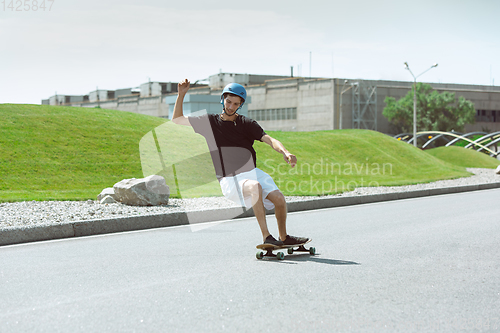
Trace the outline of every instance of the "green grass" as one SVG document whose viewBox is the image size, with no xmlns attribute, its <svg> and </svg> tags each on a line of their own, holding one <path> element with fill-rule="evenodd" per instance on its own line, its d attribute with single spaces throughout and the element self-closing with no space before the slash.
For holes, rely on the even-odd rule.
<svg viewBox="0 0 500 333">
<path fill-rule="evenodd" d="M 500 165 L 500 161 L 485 154 L 471 149 L 466 149 L 462 147 L 456 146 L 450 147 L 440 147 L 428 150 L 426 150 L 427 153 L 433 156 L 449 163 L 463 167 L 472 168 L 495 168 Z"/>
<path fill-rule="evenodd" d="M 95 199 L 103 188 L 108 187 L 125 178 L 142 177 L 138 143 L 142 136 L 165 121 L 163 119 L 130 113 L 104 109 L 30 105 L 2 104 L 0 108 L 1 129 L 0 144 L 1 148 L 0 153 L 0 201 L 37 200 L 72 200 Z"/>
<path fill-rule="evenodd" d="M 79 200 L 94 199 L 101 190 L 125 178 L 139 178 L 155 173 L 164 175 L 174 198 L 178 193 L 184 197 L 214 196 L 221 195 L 204 139 L 189 127 L 176 125 L 159 118 L 114 110 L 51 106 L 2 104 L 0 108 L 1 123 L 0 152 L 0 201 L 41 200 Z M 254 146 L 258 157 L 257 165 L 272 176 L 285 195 L 319 195 L 336 193 L 362 186 L 379 186 L 412 184 L 461 177 L 470 175 L 463 166 L 450 163 L 378 132 L 357 130 L 298 132 L 267 132 L 279 140 L 298 157 L 298 165 L 292 169 L 284 163 L 282 156 L 263 143 L 256 142 Z M 161 156 L 157 151 L 158 146 L 161 150 Z"/>
<path fill-rule="evenodd" d="M 259 158 L 258 167 L 271 174 L 280 188 L 293 195 L 320 195 L 337 193 L 363 186 L 387 186 L 404 185 L 429 182 L 444 179 L 450 179 L 471 175 L 462 167 L 456 166 L 436 158 L 412 146 L 375 131 L 357 130 L 343 130 L 339 131 L 293 132 L 275 132 L 270 134 L 285 144 L 288 149 L 297 156 L 299 162 L 295 169 L 288 168 L 284 165 L 280 156 L 267 148 L 264 144 L 258 143 L 257 148 Z"/>
</svg>

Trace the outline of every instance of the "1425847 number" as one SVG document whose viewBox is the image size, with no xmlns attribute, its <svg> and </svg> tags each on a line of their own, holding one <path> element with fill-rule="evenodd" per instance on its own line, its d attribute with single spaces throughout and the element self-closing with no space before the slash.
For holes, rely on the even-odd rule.
<svg viewBox="0 0 500 333">
<path fill-rule="evenodd" d="M 47 11 L 45 10 L 51 11 L 52 6 L 55 0 L 41 0 L 43 1 L 35 0 L 11 0 L 10 2 L 7 0 L 2 0 L 0 3 L 3 11 L 9 11 L 7 10 L 19 12 L 26 11 Z"/>
</svg>

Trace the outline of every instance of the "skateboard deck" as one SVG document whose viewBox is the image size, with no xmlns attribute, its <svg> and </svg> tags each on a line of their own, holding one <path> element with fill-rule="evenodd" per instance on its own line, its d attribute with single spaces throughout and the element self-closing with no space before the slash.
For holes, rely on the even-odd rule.
<svg viewBox="0 0 500 333">
<path fill-rule="evenodd" d="M 299 244 L 291 245 L 286 245 L 278 246 L 270 244 L 261 244 L 256 246 L 256 248 L 267 251 L 266 252 L 258 251 L 256 255 L 256 259 L 262 259 L 265 257 L 275 257 L 280 260 L 284 260 L 284 253 L 282 252 L 272 253 L 276 250 L 287 249 L 288 254 L 292 254 L 295 252 L 307 252 L 314 256 L 317 250 L 313 247 L 307 248 L 303 246 L 308 243 L 313 239 L 309 239 L 307 242 Z"/>
</svg>

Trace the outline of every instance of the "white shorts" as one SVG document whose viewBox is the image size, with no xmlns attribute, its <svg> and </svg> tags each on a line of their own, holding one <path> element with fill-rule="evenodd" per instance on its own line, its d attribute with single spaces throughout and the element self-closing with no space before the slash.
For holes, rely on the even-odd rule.
<svg viewBox="0 0 500 333">
<path fill-rule="evenodd" d="M 247 180 L 254 180 L 259 182 L 262 188 L 262 194 L 264 206 L 268 211 L 274 208 L 274 204 L 266 197 L 271 191 L 279 190 L 274 181 L 267 173 L 257 168 L 256 168 L 251 171 L 246 172 L 230 177 L 225 177 L 220 180 L 221 189 L 224 197 L 238 204 L 247 208 L 252 208 L 252 203 L 251 196 L 247 195 L 245 198 L 242 190 L 243 183 Z"/>
</svg>

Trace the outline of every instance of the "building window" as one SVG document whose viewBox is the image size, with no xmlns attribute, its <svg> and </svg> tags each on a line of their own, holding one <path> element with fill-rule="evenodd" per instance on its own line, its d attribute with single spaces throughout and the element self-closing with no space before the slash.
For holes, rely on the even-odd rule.
<svg viewBox="0 0 500 333">
<path fill-rule="evenodd" d="M 286 120 L 297 119 L 297 108 L 281 108 L 277 109 L 253 110 L 248 110 L 248 116 L 252 119 L 259 121 L 267 121 Z"/>
<path fill-rule="evenodd" d="M 476 113 L 476 122 L 500 122 L 500 110 L 477 110 Z"/>
</svg>

